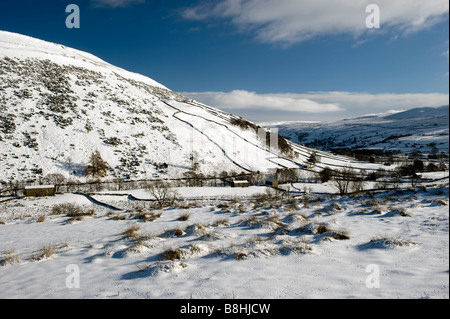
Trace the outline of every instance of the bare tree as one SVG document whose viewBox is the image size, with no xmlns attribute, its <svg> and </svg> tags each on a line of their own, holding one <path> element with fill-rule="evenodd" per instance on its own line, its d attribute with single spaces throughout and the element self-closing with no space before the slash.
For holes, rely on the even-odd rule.
<svg viewBox="0 0 450 319">
<path fill-rule="evenodd" d="M 352 190 L 356 192 L 360 192 L 364 191 L 364 188 L 366 184 L 365 178 L 365 174 L 363 170 L 360 170 L 360 171 L 359 175 L 355 174 L 351 187 Z"/>
<path fill-rule="evenodd" d="M 61 174 L 49 174 L 44 177 L 43 182 L 47 184 L 51 184 L 55 186 L 55 191 L 58 192 L 61 185 L 62 185 L 66 182 L 66 178 Z"/>
<path fill-rule="evenodd" d="M 18 181 L 14 180 L 8 183 L 8 190 L 10 195 L 13 196 L 18 196 L 19 190 L 25 187 Z"/>
<path fill-rule="evenodd" d="M 186 172 L 185 173 L 184 171 L 183 176 L 186 180 L 187 186 L 192 187 L 202 186 L 202 176 L 204 176 L 200 173 L 196 173 L 195 171 L 191 170 Z"/>
<path fill-rule="evenodd" d="M 343 195 L 348 194 L 351 188 L 350 188 L 354 180 L 355 180 L 356 174 L 354 170 L 350 168 L 345 168 L 335 172 L 334 183 L 335 186 L 339 192 L 340 195 Z"/>
<path fill-rule="evenodd" d="M 146 189 L 154 198 L 158 204 L 160 208 L 161 208 L 173 205 L 176 199 L 179 195 L 170 185 L 169 183 L 162 181 L 157 181 L 155 182 L 151 182 L 146 185 Z"/>
<path fill-rule="evenodd" d="M 419 174 L 415 174 L 415 172 L 411 177 L 411 186 L 413 189 L 417 187 L 419 185 L 420 185 L 421 180 L 421 176 Z"/>
</svg>

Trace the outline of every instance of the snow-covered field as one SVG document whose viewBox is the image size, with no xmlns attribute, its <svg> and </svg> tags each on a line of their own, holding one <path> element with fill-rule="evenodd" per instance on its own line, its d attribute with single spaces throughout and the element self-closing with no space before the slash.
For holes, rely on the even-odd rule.
<svg viewBox="0 0 450 319">
<path fill-rule="evenodd" d="M 178 193 L 186 200 L 175 207 L 160 210 L 151 208 L 151 202 L 131 200 L 126 194 L 146 200 L 151 197 L 145 190 L 135 190 L 114 194 L 96 193 L 92 198 L 120 209 L 116 211 L 93 202 L 83 195 L 65 194 L 44 198 L 0 199 L 0 298 L 79 298 L 236 299 L 347 298 L 449 298 L 449 192 L 447 179 L 443 184 L 429 185 L 421 190 L 384 191 L 348 196 L 336 196 L 329 185 L 310 187 L 313 192 L 282 200 L 271 200 L 266 187 L 252 187 L 247 189 L 219 188 L 179 188 Z M 63 203 L 72 203 L 81 207 L 87 215 L 76 221 L 54 208 Z M 222 200 L 201 199 L 221 196 Z M 294 184 L 295 188 L 302 189 L 306 185 Z M 323 194 L 314 194 L 315 189 Z"/>
</svg>

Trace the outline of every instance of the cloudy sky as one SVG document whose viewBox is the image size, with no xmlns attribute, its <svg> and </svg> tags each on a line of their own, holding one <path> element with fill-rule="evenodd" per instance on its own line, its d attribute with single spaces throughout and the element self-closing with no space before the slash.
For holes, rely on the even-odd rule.
<svg viewBox="0 0 450 319">
<path fill-rule="evenodd" d="M 20 33 L 87 51 L 115 65 L 147 76 L 178 92 L 204 103 L 255 121 L 327 121 L 425 106 L 439 106 L 449 103 L 449 5 L 447 0 L 161 0 L 16 0 L 1 2 L 0 7 L 0 29 Z M 67 16 L 66 6 L 73 3 L 80 7 L 80 29 L 68 29 L 65 24 Z M 373 22 L 373 11 L 365 12 L 368 4 L 377 4 L 380 15 L 380 27 L 368 29 L 366 21 Z"/>
</svg>

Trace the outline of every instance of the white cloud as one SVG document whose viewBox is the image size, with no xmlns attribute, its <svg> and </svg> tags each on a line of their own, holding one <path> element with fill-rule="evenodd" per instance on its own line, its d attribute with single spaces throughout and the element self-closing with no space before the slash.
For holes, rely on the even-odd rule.
<svg viewBox="0 0 450 319">
<path fill-rule="evenodd" d="M 437 93 L 423 94 L 418 93 L 410 94 L 395 94 L 391 93 L 377 94 L 346 92 L 311 92 L 299 94 L 295 93 L 271 94 L 261 94 L 240 90 L 229 92 L 185 92 L 181 94 L 205 104 L 228 112 L 246 117 L 247 113 L 250 120 L 261 120 L 267 118 L 275 120 L 290 120 L 294 117 L 315 120 L 326 120 L 359 117 L 369 114 L 391 112 L 395 110 L 404 110 L 419 107 L 435 107 L 449 104 L 449 95 Z"/>
<path fill-rule="evenodd" d="M 146 1 L 144 0 L 92 0 L 95 6 L 100 7 L 110 7 L 114 8 L 119 7 L 125 7 L 134 4 L 140 3 L 144 3 Z"/>
<path fill-rule="evenodd" d="M 242 90 L 236 90 L 229 92 L 195 92 L 181 93 L 184 95 L 208 105 L 215 106 L 229 110 L 252 109 L 266 111 L 274 110 L 288 112 L 319 113 L 344 111 L 338 104 L 330 103 L 321 103 L 307 98 L 303 95 L 297 94 L 259 94 Z"/>
<path fill-rule="evenodd" d="M 317 36 L 345 34 L 357 37 L 368 31 L 365 24 L 368 14 L 365 9 L 374 0 L 314 0 L 223 0 L 188 8 L 183 11 L 182 16 L 189 20 L 202 20 L 222 18 L 227 20 L 244 32 L 251 32 L 259 41 L 271 43 L 280 43 L 287 45 L 307 40 Z M 371 34 L 385 30 L 395 30 L 403 34 L 423 30 L 448 17 L 449 8 L 448 0 L 377 0 L 376 4 L 380 7 L 381 19 L 381 29 L 370 30 Z"/>
</svg>

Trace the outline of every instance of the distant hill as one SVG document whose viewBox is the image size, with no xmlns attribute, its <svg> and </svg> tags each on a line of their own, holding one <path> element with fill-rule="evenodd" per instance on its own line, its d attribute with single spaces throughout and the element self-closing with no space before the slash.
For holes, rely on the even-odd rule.
<svg viewBox="0 0 450 319">
<path fill-rule="evenodd" d="M 397 120 L 404 119 L 416 119 L 425 118 L 429 119 L 433 118 L 446 117 L 448 118 L 449 114 L 449 105 L 438 107 L 437 108 L 429 107 L 416 108 L 384 117 L 386 119 L 393 119 Z"/>
<path fill-rule="evenodd" d="M 310 147 L 318 148 L 325 151 L 329 151 L 337 148 L 360 149 L 375 149 L 387 151 L 407 153 L 418 152 L 427 154 L 434 153 L 449 153 L 449 105 L 435 108 L 431 107 L 415 108 L 406 111 L 385 116 L 370 116 L 325 123 L 291 123 L 276 125 L 280 134 L 294 142 Z"/>
</svg>

